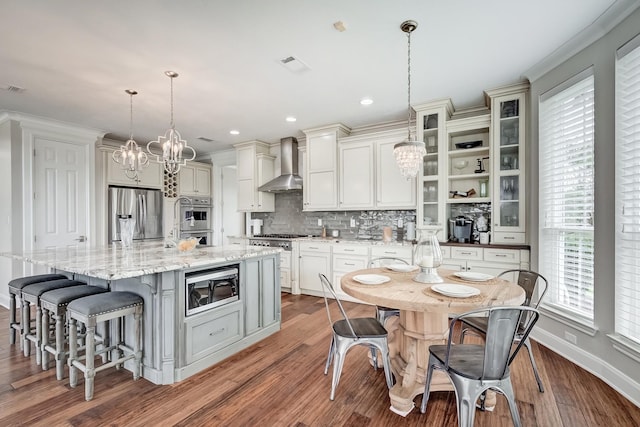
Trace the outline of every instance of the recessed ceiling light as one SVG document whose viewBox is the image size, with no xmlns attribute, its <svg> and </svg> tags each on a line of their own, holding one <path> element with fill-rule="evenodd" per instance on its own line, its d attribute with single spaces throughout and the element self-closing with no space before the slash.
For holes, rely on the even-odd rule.
<svg viewBox="0 0 640 427">
<path fill-rule="evenodd" d="M 286 119 L 287 122 L 295 122 L 297 121 L 296 117 L 292 116 L 287 116 Z"/>
<path fill-rule="evenodd" d="M 238 135 L 241 133 L 237 130 L 230 130 L 230 132 L 228 132 L 232 135 Z"/>
<path fill-rule="evenodd" d="M 370 98 L 362 98 L 360 102 L 361 105 L 366 106 L 371 105 L 373 102 L 374 101 Z"/>
</svg>

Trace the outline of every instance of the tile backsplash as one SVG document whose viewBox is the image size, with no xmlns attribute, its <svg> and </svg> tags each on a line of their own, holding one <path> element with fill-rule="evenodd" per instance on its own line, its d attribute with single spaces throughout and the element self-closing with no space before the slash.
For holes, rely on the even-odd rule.
<svg viewBox="0 0 640 427">
<path fill-rule="evenodd" d="M 384 227 L 391 227 L 393 235 L 392 240 L 402 240 L 404 235 L 404 228 L 398 229 L 398 220 L 402 219 L 403 224 L 416 221 L 416 210 L 360 211 L 338 211 L 302 212 L 302 191 L 294 192 L 276 193 L 275 198 L 275 212 L 269 213 L 251 213 L 251 219 L 263 219 L 263 234 L 287 233 L 311 235 L 321 235 L 323 226 L 326 227 L 327 236 L 331 236 L 331 231 L 338 230 L 342 238 L 369 238 L 381 241 Z M 318 220 L 322 220 L 322 225 L 318 226 Z M 353 218 L 355 226 L 351 228 Z"/>
</svg>

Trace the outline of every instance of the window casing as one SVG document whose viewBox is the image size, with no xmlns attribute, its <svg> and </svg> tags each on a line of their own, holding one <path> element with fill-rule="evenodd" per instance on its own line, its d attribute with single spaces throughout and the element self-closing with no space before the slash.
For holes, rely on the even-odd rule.
<svg viewBox="0 0 640 427">
<path fill-rule="evenodd" d="M 615 197 L 616 201 L 615 228 L 615 333 L 640 346 L 640 162 L 640 35 L 618 50 L 616 62 L 615 129 L 616 134 L 615 143 L 616 162 L 615 173 Z"/>
<path fill-rule="evenodd" d="M 539 183 L 540 203 L 539 270 L 549 281 L 549 289 L 542 304 L 588 324 L 593 324 L 594 308 L 594 233 L 593 226 L 594 204 L 594 81 L 592 69 L 588 69 L 541 96 L 539 102 Z"/>
</svg>

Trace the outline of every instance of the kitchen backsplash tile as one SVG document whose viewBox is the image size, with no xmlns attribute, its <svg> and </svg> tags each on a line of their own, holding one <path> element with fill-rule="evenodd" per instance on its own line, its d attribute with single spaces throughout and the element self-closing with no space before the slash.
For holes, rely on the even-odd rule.
<svg viewBox="0 0 640 427">
<path fill-rule="evenodd" d="M 302 192 L 287 192 L 275 194 L 275 212 L 269 213 L 251 213 L 251 219 L 263 219 L 263 233 L 267 234 L 284 233 L 289 233 L 313 235 L 321 235 L 322 227 L 317 225 L 320 218 L 329 236 L 333 230 L 338 230 L 342 238 L 370 238 L 376 240 L 382 239 L 383 227 L 388 226 L 392 227 L 394 240 L 402 239 L 404 228 L 399 230 L 397 226 L 399 218 L 403 220 L 403 227 L 406 227 L 407 222 L 416 222 L 416 210 L 358 211 L 340 211 L 302 212 Z M 350 227 L 352 217 L 355 221 L 356 227 Z"/>
</svg>

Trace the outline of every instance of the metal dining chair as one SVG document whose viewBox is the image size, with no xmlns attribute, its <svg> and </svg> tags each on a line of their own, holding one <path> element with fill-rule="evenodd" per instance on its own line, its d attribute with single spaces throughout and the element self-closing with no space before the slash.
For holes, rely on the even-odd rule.
<svg viewBox="0 0 640 427">
<path fill-rule="evenodd" d="M 332 331 L 332 338 L 328 355 L 323 374 L 328 375 L 329 367 L 333 361 L 333 373 L 330 400 L 334 400 L 335 394 L 339 381 L 345 357 L 349 349 L 355 345 L 364 345 L 370 348 L 375 369 L 377 366 L 377 357 L 376 350 L 381 353 L 386 380 L 389 389 L 393 385 L 386 329 L 374 318 L 349 318 L 334 290 L 333 286 L 323 274 L 318 274 L 322 285 L 325 304 Z M 335 300 L 343 318 L 333 323 L 327 293 Z"/>
<path fill-rule="evenodd" d="M 425 414 L 430 392 L 430 385 L 434 369 L 443 370 L 449 377 L 454 387 L 457 404 L 458 426 L 473 427 L 475 413 L 475 401 L 489 389 L 495 389 L 504 395 L 508 402 L 513 422 L 516 427 L 521 425 L 513 388 L 510 378 L 509 366 L 519 351 L 539 317 L 538 311 L 534 308 L 523 306 L 513 307 L 493 307 L 474 310 L 454 317 L 450 324 L 448 344 L 442 345 L 430 345 L 429 350 L 429 359 L 421 412 Z M 484 316 L 487 320 L 485 344 L 453 344 L 454 325 L 458 322 L 478 316 Z M 522 333 L 523 338 L 513 347 L 515 335 L 520 329 L 522 319 L 527 319 Z"/>
<path fill-rule="evenodd" d="M 543 276 L 536 272 L 528 270 L 515 269 L 502 272 L 498 277 L 504 278 L 510 275 L 509 279 L 513 279 L 513 275 L 517 275 L 517 284 L 525 290 L 525 301 L 522 305 L 537 309 L 547 290 L 548 282 Z M 487 325 L 487 318 L 469 318 L 462 321 L 460 340 L 462 344 L 467 333 L 473 333 L 480 336 L 486 335 Z M 523 330 L 527 323 L 527 319 L 522 319 L 522 323 L 516 333 L 515 340 L 516 343 L 522 342 L 529 356 L 538 387 L 540 392 L 544 392 L 544 388 L 536 365 L 528 336 L 523 339 Z"/>
<path fill-rule="evenodd" d="M 387 319 L 395 316 L 399 316 L 401 310 L 384 306 L 376 306 L 376 319 L 384 326 Z M 370 260 L 369 265 L 370 268 L 381 267 L 394 263 L 409 264 L 406 260 L 400 258 L 392 257 L 379 257 Z"/>
</svg>

